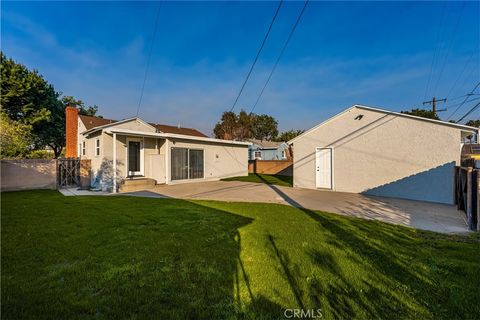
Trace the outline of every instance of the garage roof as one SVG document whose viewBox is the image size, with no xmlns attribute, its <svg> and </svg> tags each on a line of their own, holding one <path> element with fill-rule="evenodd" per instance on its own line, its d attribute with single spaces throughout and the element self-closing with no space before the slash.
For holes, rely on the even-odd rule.
<svg viewBox="0 0 480 320">
<path fill-rule="evenodd" d="M 347 109 L 324 121 L 310 129 L 306 131 L 302 134 L 292 139 L 286 143 L 291 144 L 296 140 L 306 134 L 331 121 L 345 113 L 355 108 L 380 112 L 391 115 L 407 118 L 414 120 L 421 121 L 430 122 L 434 124 L 441 125 L 449 126 L 474 133 L 478 133 L 479 128 L 469 126 L 455 123 L 438 120 L 420 117 L 412 115 L 387 110 L 378 108 L 360 105 L 354 105 Z"/>
</svg>

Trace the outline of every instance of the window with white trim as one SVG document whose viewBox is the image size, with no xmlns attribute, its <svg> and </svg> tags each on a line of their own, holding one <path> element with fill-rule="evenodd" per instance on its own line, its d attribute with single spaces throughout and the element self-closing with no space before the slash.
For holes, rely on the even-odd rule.
<svg viewBox="0 0 480 320">
<path fill-rule="evenodd" d="M 84 140 L 82 144 L 82 155 L 84 155 L 85 157 L 86 153 L 86 141 Z"/>
<path fill-rule="evenodd" d="M 95 144 L 95 155 L 98 156 L 100 155 L 100 140 L 101 139 L 97 138 Z"/>
<path fill-rule="evenodd" d="M 284 149 L 283 151 L 282 149 L 281 154 L 282 159 L 286 159 L 286 153 Z"/>
<path fill-rule="evenodd" d="M 254 159 L 258 159 L 261 160 L 261 151 L 255 151 L 254 154 Z"/>
</svg>

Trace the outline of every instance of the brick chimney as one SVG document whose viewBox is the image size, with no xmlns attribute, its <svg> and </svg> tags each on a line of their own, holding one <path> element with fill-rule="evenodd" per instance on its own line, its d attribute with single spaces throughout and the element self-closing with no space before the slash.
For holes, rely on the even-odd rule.
<svg viewBox="0 0 480 320">
<path fill-rule="evenodd" d="M 65 138 L 66 136 L 66 152 L 65 157 L 70 158 L 75 158 L 79 156 L 77 153 L 78 147 L 77 148 L 78 140 L 78 110 L 76 106 L 68 105 L 66 108 L 66 133 Z"/>
</svg>

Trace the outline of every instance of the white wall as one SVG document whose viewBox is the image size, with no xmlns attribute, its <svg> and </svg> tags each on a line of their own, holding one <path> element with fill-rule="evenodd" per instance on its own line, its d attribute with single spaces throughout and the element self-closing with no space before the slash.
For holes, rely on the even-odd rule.
<svg viewBox="0 0 480 320">
<path fill-rule="evenodd" d="M 229 177 L 240 176 L 248 176 L 248 146 L 234 145 L 216 143 L 191 141 L 175 139 L 169 139 L 169 148 L 178 147 L 200 149 L 204 149 L 204 161 L 205 163 L 204 180 L 216 180 Z M 194 179 L 194 181 L 199 180 L 203 180 L 201 179 Z"/>
<path fill-rule="evenodd" d="M 336 191 L 371 194 L 376 195 L 448 203 L 453 203 L 453 166 L 460 162 L 461 130 L 448 126 L 365 109 L 354 108 L 315 129 L 294 141 L 294 187 L 315 188 L 315 148 L 320 147 L 333 147 L 333 184 Z M 354 120 L 358 115 L 363 115 L 362 119 Z"/>
<path fill-rule="evenodd" d="M 248 175 L 248 147 L 244 146 L 178 139 L 140 138 L 143 144 L 144 164 L 144 176 L 148 178 L 153 178 L 159 183 L 171 183 L 170 176 L 170 153 L 169 151 L 171 147 L 180 147 L 200 149 L 204 149 L 204 154 L 205 170 L 203 179 L 195 179 L 191 181 L 214 180 L 228 177 Z M 97 181 L 100 188 L 105 189 L 110 189 L 112 185 L 113 169 L 113 135 L 99 132 L 86 139 L 87 147 L 87 152 L 85 158 L 92 159 L 92 183 Z M 117 179 L 119 181 L 127 176 L 127 137 L 122 135 L 117 135 L 116 147 L 117 167 Z M 101 153 L 99 157 L 94 154 L 95 151 L 94 144 L 97 137 L 101 138 Z"/>
</svg>

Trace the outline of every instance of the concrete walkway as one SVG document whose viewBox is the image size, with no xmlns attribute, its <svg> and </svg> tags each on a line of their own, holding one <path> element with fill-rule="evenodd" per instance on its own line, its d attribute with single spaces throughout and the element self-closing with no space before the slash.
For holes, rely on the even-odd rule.
<svg viewBox="0 0 480 320">
<path fill-rule="evenodd" d="M 380 220 L 388 223 L 399 224 L 415 228 L 445 233 L 462 233 L 468 231 L 462 212 L 456 210 L 456 206 L 417 201 L 377 197 L 358 194 L 294 188 L 276 186 L 263 184 L 234 181 L 215 181 L 211 182 L 204 182 L 169 185 L 159 185 L 147 191 L 124 193 L 124 195 L 147 197 L 193 199 L 248 202 L 278 203 L 311 209 L 364 218 Z"/>
</svg>

